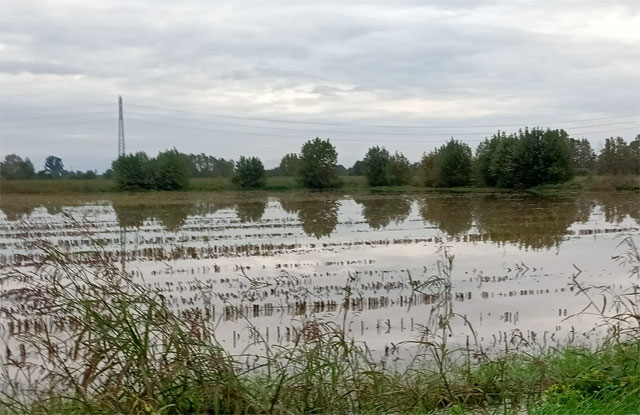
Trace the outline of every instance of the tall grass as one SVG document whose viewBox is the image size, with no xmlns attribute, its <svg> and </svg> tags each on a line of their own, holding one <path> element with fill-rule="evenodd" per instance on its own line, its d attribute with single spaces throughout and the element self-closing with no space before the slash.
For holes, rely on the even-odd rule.
<svg viewBox="0 0 640 415">
<path fill-rule="evenodd" d="M 201 311 L 178 317 L 169 308 L 162 293 L 128 277 L 97 245 L 91 264 L 61 252 L 50 244 L 39 242 L 32 247 L 45 253 L 44 259 L 33 271 L 7 270 L 2 277 L 18 286 L 1 294 L 8 306 L 1 312 L 8 323 L 30 315 L 30 329 L 8 339 L 1 361 L 0 392 L 0 413 L 62 414 L 117 413 L 129 414 L 246 413 L 288 414 L 397 413 L 521 413 L 528 410 L 533 414 L 609 409 L 609 413 L 628 414 L 640 395 L 640 340 L 632 324 L 638 314 L 637 301 L 613 316 L 628 325 L 623 333 L 612 326 L 612 338 L 596 349 L 569 345 L 561 350 L 547 349 L 537 352 L 509 349 L 498 355 L 489 355 L 473 339 L 461 349 L 449 343 L 452 319 L 461 318 L 452 307 L 451 288 L 454 260 L 444 248 L 435 273 L 425 280 L 411 280 L 413 289 L 437 298 L 423 324 L 422 335 L 412 343 L 418 353 L 410 363 L 395 367 L 388 358 L 376 356 L 348 335 L 351 299 L 357 297 L 357 276 L 351 276 L 344 288 L 342 324 L 312 319 L 305 320 L 287 344 L 273 345 L 258 336 L 263 352 L 259 355 L 231 355 L 216 341 L 214 323 Z M 620 257 L 635 271 L 640 260 L 631 239 L 628 254 Z M 579 287 L 584 296 L 594 287 Z M 255 287 L 263 282 L 252 281 L 249 285 Z M 603 316 L 609 309 L 597 308 Z"/>
</svg>

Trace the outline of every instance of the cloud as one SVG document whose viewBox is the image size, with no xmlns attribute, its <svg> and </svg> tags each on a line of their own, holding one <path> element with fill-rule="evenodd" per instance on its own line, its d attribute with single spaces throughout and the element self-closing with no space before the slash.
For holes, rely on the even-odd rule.
<svg viewBox="0 0 640 415">
<path fill-rule="evenodd" d="M 430 130 L 345 127 L 330 136 L 337 139 L 372 138 L 372 143 L 337 141 L 341 162 L 348 164 L 361 157 L 368 144 L 385 144 L 392 151 L 401 150 L 412 160 L 455 133 L 482 133 L 492 128 L 462 128 L 471 125 L 489 125 L 608 117 L 639 112 L 640 12 L 636 1 L 534 1 L 369 1 L 279 2 L 245 1 L 73 1 L 26 1 L 8 3 L 3 6 L 0 68 L 1 104 L 0 149 L 3 155 L 13 151 L 38 160 L 55 153 L 75 168 L 106 168 L 116 148 L 116 95 L 124 94 L 128 149 L 152 152 L 175 146 L 184 151 L 236 158 L 247 151 L 271 161 L 299 148 L 304 140 L 324 133 L 326 126 L 235 120 L 235 126 L 223 125 L 224 118 L 132 106 L 136 104 L 185 111 L 253 117 L 349 124 L 411 124 L 461 126 Z M 584 135 L 596 144 L 609 135 L 635 136 L 640 130 L 637 122 L 615 126 L 636 129 Z M 615 128 L 611 127 L 577 128 L 606 122 L 560 124 L 575 135 Z M 424 143 L 400 142 L 401 133 L 440 133 L 423 137 Z M 483 136 L 465 135 L 470 142 Z M 281 129 L 296 126 L 300 131 Z"/>
</svg>

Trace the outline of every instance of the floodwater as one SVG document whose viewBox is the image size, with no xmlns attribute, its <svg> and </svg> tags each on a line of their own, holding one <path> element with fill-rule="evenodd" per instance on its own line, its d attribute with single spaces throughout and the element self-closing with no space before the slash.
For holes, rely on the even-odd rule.
<svg viewBox="0 0 640 415">
<path fill-rule="evenodd" d="M 216 338 L 232 352 L 245 350 L 260 336 L 273 344 L 289 341 L 306 320 L 334 321 L 375 352 L 383 353 L 409 347 L 419 336 L 439 295 L 416 289 L 416 284 L 442 272 L 444 248 L 453 259 L 449 298 L 457 315 L 467 317 L 452 324 L 451 336 L 462 344 L 470 337 L 470 324 L 484 346 L 497 348 L 515 333 L 532 343 L 543 345 L 563 342 L 577 337 L 597 340 L 598 332 L 590 332 L 599 321 L 590 316 L 569 317 L 585 308 L 586 300 L 571 283 L 575 274 L 581 283 L 607 286 L 621 291 L 638 282 L 629 278 L 629 267 L 612 258 L 625 252 L 624 238 L 640 234 L 640 205 L 637 193 L 610 193 L 543 197 L 519 193 L 469 194 L 415 193 L 277 193 L 190 193 L 71 197 L 3 195 L 0 204 L 0 267 L 27 268 L 40 258 L 25 242 L 34 237 L 47 240 L 65 252 L 87 253 L 96 248 L 96 242 L 133 277 L 161 291 L 177 314 L 198 307 L 216 322 Z"/>
</svg>

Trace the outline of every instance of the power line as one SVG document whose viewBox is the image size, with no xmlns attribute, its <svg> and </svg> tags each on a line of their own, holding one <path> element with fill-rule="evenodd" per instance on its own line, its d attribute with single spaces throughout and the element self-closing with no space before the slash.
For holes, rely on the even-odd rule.
<svg viewBox="0 0 640 415">
<path fill-rule="evenodd" d="M 304 121 L 281 119 L 276 119 L 238 116 L 203 112 L 192 111 L 145 105 L 135 104 L 127 104 L 131 107 L 147 108 L 151 109 L 174 112 L 204 115 L 215 117 L 259 121 L 284 123 L 301 124 L 340 126 L 383 128 L 483 128 L 512 127 L 520 127 L 524 125 L 538 125 L 561 124 L 589 121 L 597 121 L 636 116 L 640 115 L 640 113 L 636 113 L 595 118 L 590 118 L 558 121 L 534 122 L 510 124 L 476 125 L 460 126 L 462 125 L 448 126 L 403 125 L 358 124 L 352 123 L 338 123 L 322 122 Z"/>
<path fill-rule="evenodd" d="M 96 104 L 75 105 L 63 106 L 59 106 L 48 108 L 33 108 L 33 107 L 24 109 L 2 110 L 0 107 L 0 114 L 5 113 L 25 112 L 32 111 L 47 111 L 64 109 L 73 108 L 82 108 L 100 106 L 112 106 L 114 103 L 94 103 Z"/>
<path fill-rule="evenodd" d="M 104 115 L 108 114 L 113 115 L 113 111 L 100 111 L 98 112 L 90 112 L 71 114 L 67 113 L 61 114 L 55 114 L 39 116 L 20 117 L 16 118 L 10 118 L 0 119 L 0 122 L 17 121 L 38 119 L 57 118 L 63 117 L 69 115 L 76 116 L 99 115 Z"/>
<path fill-rule="evenodd" d="M 129 122 L 163 126 L 177 128 L 182 128 L 230 134 L 239 134 L 259 136 L 275 137 L 283 139 L 308 139 L 305 137 L 285 136 L 274 134 L 254 132 L 227 130 L 217 129 L 195 126 L 180 125 L 134 119 L 129 118 Z M 332 137 L 331 140 L 338 141 L 373 142 L 406 143 L 435 143 L 447 141 L 449 139 L 431 140 L 399 140 L 383 139 L 363 139 L 335 138 Z M 634 129 L 636 127 L 629 127 L 627 128 L 613 129 L 597 131 L 582 132 L 581 135 L 610 132 Z M 477 132 L 475 133 L 461 133 L 456 135 L 479 135 L 490 136 L 494 133 L 483 133 Z M 451 136 L 451 134 L 439 133 L 426 133 L 422 136 Z M 472 142 L 479 142 L 484 139 L 465 139 L 465 141 Z"/>
<path fill-rule="evenodd" d="M 424 133 L 390 132 L 373 132 L 351 131 L 329 130 L 322 130 L 295 128 L 263 126 L 258 126 L 243 124 L 232 123 L 216 121 L 209 121 L 179 117 L 175 117 L 162 115 L 162 118 L 168 118 L 176 120 L 194 122 L 212 125 L 217 125 L 250 128 L 255 128 L 271 130 L 288 131 L 302 132 L 318 134 L 343 134 L 358 135 L 409 136 L 440 135 L 462 135 L 466 133 L 449 132 L 431 133 L 430 134 Z M 637 123 L 636 121 L 624 121 L 620 122 L 592 125 L 573 127 L 566 127 L 572 129 L 577 129 L 590 128 Z M 147 116 L 158 116 L 160 115 L 134 111 L 128 111 L 128 114 Z M 477 133 L 480 135 L 488 133 Z"/>
</svg>

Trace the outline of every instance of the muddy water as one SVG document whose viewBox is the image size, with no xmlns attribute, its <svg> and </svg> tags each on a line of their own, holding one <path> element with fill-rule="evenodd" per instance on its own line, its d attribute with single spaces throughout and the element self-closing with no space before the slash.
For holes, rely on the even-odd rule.
<svg viewBox="0 0 640 415">
<path fill-rule="evenodd" d="M 40 257 L 25 244 L 32 237 L 48 240 L 65 251 L 86 255 L 99 243 L 130 274 L 163 291 L 171 307 L 178 313 L 198 308 L 216 323 L 216 338 L 232 351 L 243 351 L 260 337 L 272 343 L 287 342 L 306 320 L 334 321 L 378 353 L 396 353 L 418 337 L 439 297 L 415 286 L 442 272 L 438 267 L 445 248 L 453 261 L 450 298 L 455 313 L 468 319 L 468 325 L 459 317 L 452 325 L 451 337 L 462 344 L 470 338 L 470 324 L 485 347 L 499 347 L 516 333 L 528 342 L 542 345 L 563 342 L 576 337 L 596 342 L 599 331 L 591 332 L 598 320 L 587 316 L 568 318 L 585 307 L 585 297 L 577 294 L 571 278 L 579 272 L 580 283 L 606 285 L 621 291 L 632 285 L 628 268 L 611 259 L 625 249 L 620 243 L 627 235 L 639 236 L 640 202 L 635 192 L 543 197 L 521 194 L 354 193 L 292 193 L 271 196 L 258 193 L 161 194 L 73 199 L 58 197 L 4 196 L 0 204 L 0 264 L 3 268 L 31 266 Z"/>
</svg>

